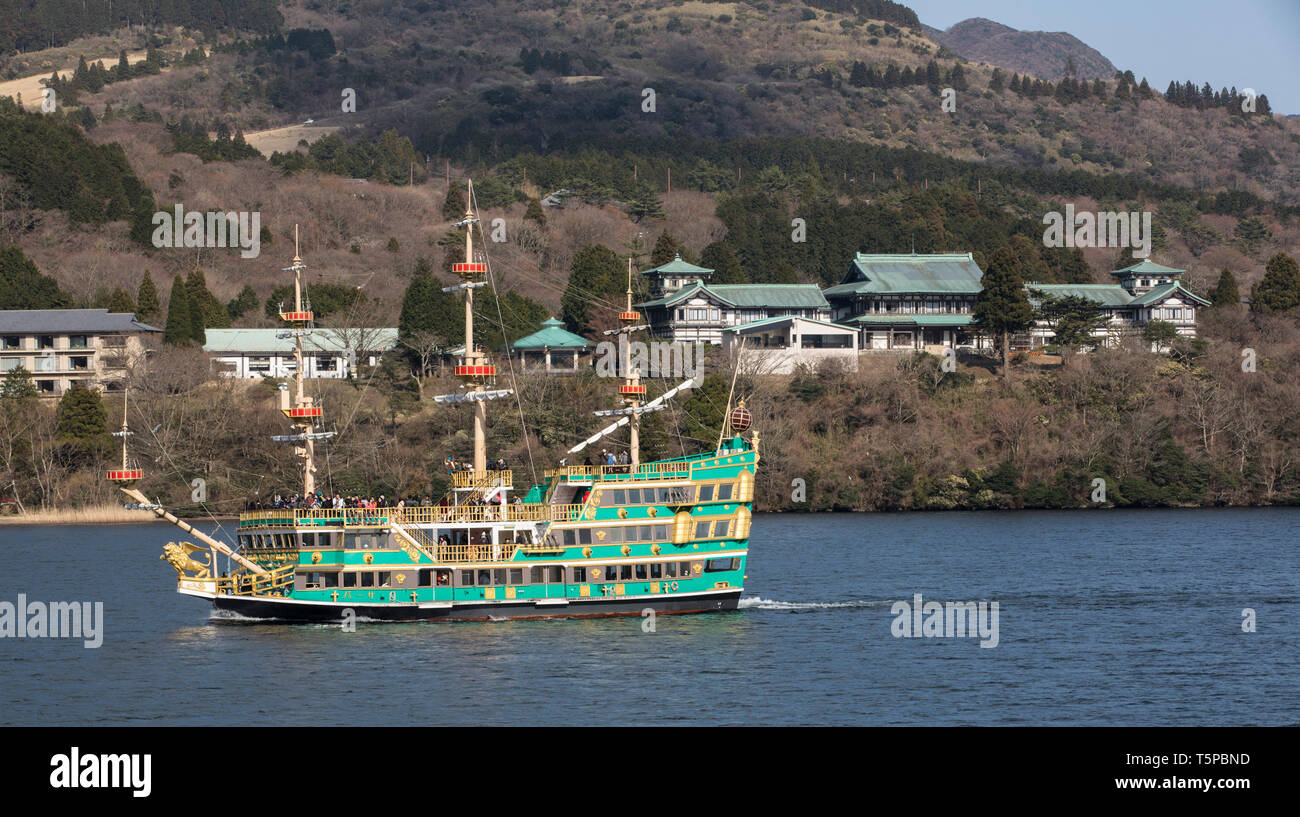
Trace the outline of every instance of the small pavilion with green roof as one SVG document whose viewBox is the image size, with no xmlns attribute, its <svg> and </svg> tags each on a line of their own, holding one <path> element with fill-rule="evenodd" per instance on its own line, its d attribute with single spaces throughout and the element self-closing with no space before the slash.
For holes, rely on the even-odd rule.
<svg viewBox="0 0 1300 817">
<path fill-rule="evenodd" d="M 552 316 L 542 323 L 542 327 L 539 331 L 517 340 L 509 346 L 513 353 L 517 353 L 524 370 L 529 370 L 530 354 L 534 369 L 543 369 L 548 372 L 577 372 L 579 367 L 579 358 L 594 345 L 587 339 L 566 330 L 562 321 L 556 319 Z M 553 369 L 553 353 L 571 356 L 572 368 Z"/>
</svg>

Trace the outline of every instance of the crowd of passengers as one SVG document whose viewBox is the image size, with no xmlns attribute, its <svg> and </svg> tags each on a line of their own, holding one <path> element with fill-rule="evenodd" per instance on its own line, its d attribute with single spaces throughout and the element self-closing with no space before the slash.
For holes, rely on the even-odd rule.
<svg viewBox="0 0 1300 817">
<path fill-rule="evenodd" d="M 382 495 L 366 497 L 355 495 L 345 497 L 337 492 L 331 497 L 319 491 L 303 496 L 298 494 L 288 495 L 277 494 L 272 498 L 252 497 L 246 504 L 246 510 L 317 509 L 334 509 L 355 508 L 364 509 L 387 508 L 400 508 L 432 504 L 431 496 L 426 495 L 422 498 L 414 494 L 400 498 Z"/>
</svg>

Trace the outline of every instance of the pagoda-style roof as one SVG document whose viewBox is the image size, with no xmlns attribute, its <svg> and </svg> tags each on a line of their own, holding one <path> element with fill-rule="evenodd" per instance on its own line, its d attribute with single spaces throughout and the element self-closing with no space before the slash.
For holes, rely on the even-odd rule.
<svg viewBox="0 0 1300 817">
<path fill-rule="evenodd" d="M 1143 294 L 1135 296 L 1133 292 L 1118 284 L 1050 284 L 1030 283 L 1025 285 L 1031 294 L 1031 301 L 1037 301 L 1032 296 L 1032 291 L 1037 290 L 1050 297 L 1057 298 L 1072 296 L 1085 298 L 1107 308 L 1143 307 L 1156 304 L 1175 294 L 1203 306 L 1209 306 L 1210 302 L 1188 290 L 1178 282 L 1172 282 L 1155 287 Z"/>
<path fill-rule="evenodd" d="M 714 270 L 697 266 L 681 260 L 680 254 L 676 254 L 673 260 L 657 267 L 641 271 L 640 275 L 657 275 L 667 277 L 688 277 L 693 276 L 701 278 L 711 276 Z"/>
<path fill-rule="evenodd" d="M 511 344 L 511 348 L 518 349 L 586 349 L 593 345 L 590 341 L 583 337 L 565 330 L 563 322 L 551 317 L 542 323 L 542 327 L 539 331 L 517 340 Z"/>
<path fill-rule="evenodd" d="M 909 254 L 877 254 L 857 253 L 841 283 L 824 291 L 827 298 L 846 297 L 861 294 L 976 294 L 982 290 L 982 272 L 974 261 L 971 253 Z"/>
<path fill-rule="evenodd" d="M 1138 262 L 1122 269 L 1111 271 L 1111 275 L 1124 278 L 1137 277 L 1181 276 L 1185 270 L 1168 267 L 1157 263 L 1145 258 Z"/>
</svg>

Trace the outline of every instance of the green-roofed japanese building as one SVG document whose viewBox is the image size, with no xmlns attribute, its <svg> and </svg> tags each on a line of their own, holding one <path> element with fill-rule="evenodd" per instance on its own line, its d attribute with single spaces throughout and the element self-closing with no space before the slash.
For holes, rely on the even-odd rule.
<svg viewBox="0 0 1300 817">
<path fill-rule="evenodd" d="M 977 346 L 983 341 L 971 331 L 972 314 L 976 298 L 982 288 L 982 272 L 969 253 L 915 254 L 879 254 L 857 253 L 840 284 L 826 290 L 822 293 L 830 305 L 834 321 L 860 330 L 860 348 L 865 351 L 920 350 L 933 347 Z"/>
<path fill-rule="evenodd" d="M 1125 337 L 1139 334 L 1149 322 L 1159 320 L 1173 324 L 1180 336 L 1196 337 L 1196 308 L 1209 306 L 1210 302 L 1186 289 L 1180 281 L 1186 271 L 1161 265 L 1148 258 L 1109 274 L 1118 281 L 1113 284 L 1026 284 L 1034 304 L 1044 297 L 1061 298 L 1072 296 L 1082 297 L 1096 302 L 1108 321 L 1092 334 L 1106 345 L 1115 346 Z M 1046 321 L 1038 321 L 1030 331 L 1032 345 L 1051 343 L 1055 336 L 1052 327 Z"/>
<path fill-rule="evenodd" d="M 579 372 L 579 359 L 594 345 L 585 338 L 565 330 L 563 323 L 552 316 L 542 323 L 542 327 L 539 331 L 517 340 L 510 345 L 511 352 L 519 357 L 524 370 L 543 370 L 547 372 Z M 571 358 L 571 368 L 563 368 L 557 369 L 553 367 L 553 355 Z"/>
<path fill-rule="evenodd" d="M 819 287 L 813 284 L 708 284 L 713 270 L 690 264 L 678 256 L 668 263 L 640 273 L 648 278 L 652 299 L 635 305 L 647 318 L 652 336 L 688 343 L 702 342 L 720 346 L 724 329 L 769 318 L 791 316 L 825 320 L 830 317 L 830 306 Z"/>
</svg>

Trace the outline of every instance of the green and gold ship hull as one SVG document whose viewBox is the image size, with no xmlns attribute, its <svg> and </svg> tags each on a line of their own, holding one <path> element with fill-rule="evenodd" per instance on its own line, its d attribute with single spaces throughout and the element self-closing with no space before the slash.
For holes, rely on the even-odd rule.
<svg viewBox="0 0 1300 817">
<path fill-rule="evenodd" d="M 178 592 L 210 600 L 216 610 L 244 618 L 296 622 L 534 619 L 543 618 L 689 613 L 736 609 L 744 582 L 759 444 L 737 436 L 715 451 L 690 457 L 625 466 L 571 466 L 550 471 L 520 499 L 511 500 L 512 471 L 456 472 L 448 504 L 426 507 L 257 511 L 241 515 L 236 553 L 261 571 L 234 563 L 221 576 L 187 576 L 178 569 Z"/>
</svg>

